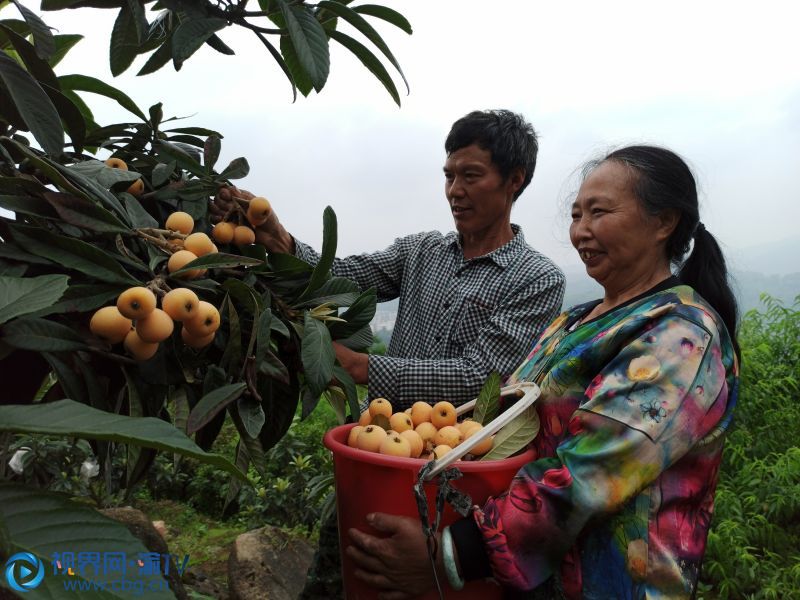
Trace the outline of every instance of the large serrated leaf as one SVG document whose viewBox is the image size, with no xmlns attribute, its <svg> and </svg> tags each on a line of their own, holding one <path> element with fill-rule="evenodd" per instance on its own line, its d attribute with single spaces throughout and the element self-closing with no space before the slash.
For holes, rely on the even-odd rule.
<svg viewBox="0 0 800 600">
<path fill-rule="evenodd" d="M 119 105 L 135 115 L 145 121 L 146 117 L 130 97 L 118 89 L 96 78 L 90 76 L 78 74 L 59 76 L 58 80 L 62 88 L 73 91 L 84 91 L 100 95 L 115 100 Z"/>
<path fill-rule="evenodd" d="M 50 306 L 59 300 L 68 286 L 68 277 L 64 275 L 41 275 L 43 276 L 25 278 L 0 276 L 0 325 L 13 318 L 34 312 L 40 309 Z"/>
<path fill-rule="evenodd" d="M 316 290 L 320 288 L 329 277 L 329 273 L 335 259 L 337 243 L 337 222 L 335 213 L 331 207 L 327 206 L 324 210 L 323 215 L 323 238 L 322 251 L 319 260 L 314 268 L 310 279 L 304 291 L 298 300 L 302 301 L 308 299 Z"/>
<path fill-rule="evenodd" d="M 177 71 L 183 62 L 191 56 L 216 32 L 227 26 L 227 21 L 219 18 L 191 18 L 181 22 L 172 35 L 172 57 Z"/>
<path fill-rule="evenodd" d="M 10 226 L 14 240 L 18 246 L 31 253 L 48 259 L 67 268 L 76 270 L 91 276 L 99 281 L 132 285 L 140 285 L 139 281 L 126 272 L 111 255 L 91 244 L 72 238 L 55 234 L 36 228 L 17 225 Z"/>
<path fill-rule="evenodd" d="M 69 194 L 54 192 L 47 192 L 43 196 L 53 207 L 64 221 L 81 228 L 101 233 L 132 233 L 130 228 L 109 211 L 93 203 Z"/>
<path fill-rule="evenodd" d="M 44 319 L 38 318 L 23 317 L 5 324 L 2 328 L 2 336 L 3 342 L 16 348 L 41 352 L 61 352 L 87 349 L 87 345 L 81 337 L 72 329 L 65 325 Z"/>
<path fill-rule="evenodd" d="M 341 323 L 334 323 L 331 327 L 331 336 L 335 339 L 348 337 L 356 333 L 371 322 L 375 315 L 377 304 L 377 294 L 375 288 L 370 288 L 361 294 L 340 317 L 347 322 Z"/>
<path fill-rule="evenodd" d="M 249 174 L 249 165 L 247 160 L 243 156 L 235 159 L 220 173 L 219 178 L 222 179 L 239 179 L 245 177 Z"/>
<path fill-rule="evenodd" d="M 325 324 L 315 319 L 306 311 L 304 315 L 304 329 L 302 343 L 301 356 L 307 383 L 314 394 L 318 396 L 326 389 L 332 378 L 335 355 L 329 332 Z"/>
<path fill-rule="evenodd" d="M 200 268 L 216 268 L 246 266 L 255 266 L 264 264 L 257 259 L 237 255 L 221 253 L 214 253 L 202 256 L 192 261 L 180 269 L 171 273 L 172 276 L 176 276 L 181 273 Z"/>
<path fill-rule="evenodd" d="M 47 154 L 58 157 L 63 153 L 64 140 L 63 129 L 59 115 L 52 102 L 37 81 L 11 58 L 4 53 L 0 52 L 0 78 L 5 85 L 15 106 L 31 133 Z"/>
<path fill-rule="evenodd" d="M 58 301 L 42 309 L 33 312 L 28 316 L 42 317 L 52 314 L 59 314 L 73 312 L 86 313 L 116 300 L 116 298 L 127 287 L 120 285 L 96 284 L 86 285 L 78 284 L 69 286 Z"/>
<path fill-rule="evenodd" d="M 540 427 L 539 416 L 535 406 L 531 406 L 500 430 L 495 436 L 492 449 L 479 460 L 499 460 L 507 458 L 528 445 L 536 436 Z"/>
<path fill-rule="evenodd" d="M 396 11 L 387 7 L 378 5 L 364 4 L 352 7 L 353 11 L 362 14 L 373 16 L 381 19 L 394 25 L 409 35 L 413 33 L 411 25 L 403 15 Z"/>
<path fill-rule="evenodd" d="M 286 23 L 287 28 L 299 64 L 307 74 L 317 92 L 321 91 L 325 84 L 329 73 L 330 61 L 327 37 L 325 31 L 314 16 L 310 7 L 288 3 L 284 0 L 276 0 Z"/>
<path fill-rule="evenodd" d="M 383 85 L 397 105 L 401 107 L 400 95 L 390 75 L 383 65 L 373 53 L 365 46 L 353 38 L 336 30 L 329 32 L 331 37 L 341 44 L 357 57 L 362 63 Z"/>
<path fill-rule="evenodd" d="M 63 494 L 44 491 L 15 483 L 0 483 L 0 522 L 4 526 L 11 548 L 6 555 L 21 552 L 33 553 L 40 561 L 45 575 L 40 585 L 34 590 L 24 590 L 33 598 L 72 598 L 76 600 L 120 600 L 132 597 L 130 591 L 114 590 L 109 580 L 106 592 L 91 585 L 102 581 L 100 577 L 88 578 L 78 568 L 71 577 L 53 563 L 54 557 L 66 551 L 73 552 L 74 556 L 99 552 L 119 553 L 131 561 L 145 559 L 152 553 L 139 539 L 133 536 L 124 524 L 103 515 L 84 503 L 73 501 Z M 147 596 L 156 600 L 168 600 L 176 598 L 157 569 L 151 573 L 137 573 L 135 581 L 148 591 Z M 76 585 L 66 592 L 66 581 Z M 84 584 L 87 591 L 81 591 Z"/>
<path fill-rule="evenodd" d="M 334 376 L 343 388 L 351 416 L 357 421 L 360 413 L 358 394 L 356 385 L 353 379 L 344 368 L 337 364 L 334 367 L 333 372 Z"/>
<path fill-rule="evenodd" d="M 112 75 L 117 76 L 123 73 L 132 63 L 138 54 L 139 42 L 136 25 L 136 19 L 127 1 L 121 7 L 112 30 L 109 49 L 109 62 Z"/>
<path fill-rule="evenodd" d="M 500 394 L 501 380 L 500 375 L 496 372 L 492 372 L 482 387 L 473 410 L 473 414 L 472 418 L 480 424 L 485 425 L 494 419 L 500 412 Z"/>
<path fill-rule="evenodd" d="M 190 439 L 170 424 L 160 419 L 152 417 L 137 418 L 105 412 L 68 399 L 64 399 L 55 402 L 29 405 L 0 405 L 0 431 L 20 433 L 32 433 L 108 441 L 130 444 L 177 453 L 220 468 L 246 481 L 246 476 L 224 457 L 204 452 Z"/>
<path fill-rule="evenodd" d="M 49 27 L 41 18 L 16 0 L 13 0 L 31 30 L 37 55 L 41 58 L 45 60 L 52 56 L 56 50 L 55 40 Z"/>
</svg>

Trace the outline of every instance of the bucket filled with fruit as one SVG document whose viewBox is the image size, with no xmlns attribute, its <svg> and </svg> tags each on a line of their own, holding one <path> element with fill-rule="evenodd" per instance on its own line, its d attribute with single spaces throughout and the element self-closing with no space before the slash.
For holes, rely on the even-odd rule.
<svg viewBox="0 0 800 600">
<path fill-rule="evenodd" d="M 440 402 L 434 405 L 419 401 L 406 411 L 393 412 L 391 405 L 386 399 L 375 399 L 361 415 L 359 423 L 339 426 L 326 433 L 324 443 L 333 455 L 338 520 L 345 591 L 348 600 L 359 600 L 377 597 L 377 592 L 355 578 L 353 562 L 343 553 L 349 542 L 348 529 L 354 528 L 376 535 L 382 535 L 367 524 L 366 515 L 371 512 L 381 512 L 412 517 L 420 516 L 414 489 L 422 469 L 428 465 L 423 485 L 431 523 L 434 519 L 439 476 L 447 467 L 457 467 L 463 476 L 447 483 L 470 497 L 472 504 L 480 504 L 506 490 L 517 471 L 535 456 L 527 446 L 538 430 L 538 419 L 533 403 L 539 395 L 539 388 L 533 383 L 522 383 L 500 389 L 499 394 L 483 402 L 481 398 L 456 408 L 450 402 Z M 458 591 L 449 587 L 446 581 L 440 581 L 444 598 L 489 600 L 502 597 L 502 589 L 492 580 L 471 581 Z M 445 503 L 439 527 L 447 525 L 462 517 L 449 504 Z M 500 397 L 510 397 L 516 400 L 506 411 L 500 412 Z M 427 599 L 440 598 L 435 591 L 423 597 Z"/>
</svg>

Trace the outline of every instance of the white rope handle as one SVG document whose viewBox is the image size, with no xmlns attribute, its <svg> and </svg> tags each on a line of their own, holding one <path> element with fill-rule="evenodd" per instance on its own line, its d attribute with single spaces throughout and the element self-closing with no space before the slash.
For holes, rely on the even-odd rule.
<svg viewBox="0 0 800 600">
<path fill-rule="evenodd" d="M 538 399 L 540 392 L 539 386 L 531 382 L 521 382 L 512 385 L 503 387 L 500 392 L 500 396 L 522 395 L 521 399 L 476 433 L 441 458 L 433 461 L 433 466 L 424 480 L 430 480 L 437 476 L 449 466 L 460 459 L 476 446 L 494 434 L 518 416 Z M 461 405 L 455 413 L 459 416 L 474 408 L 477 399 Z"/>
</svg>

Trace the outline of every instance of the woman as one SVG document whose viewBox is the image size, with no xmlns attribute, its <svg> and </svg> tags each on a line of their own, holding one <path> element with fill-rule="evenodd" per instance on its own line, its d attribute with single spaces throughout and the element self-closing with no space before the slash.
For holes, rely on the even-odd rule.
<svg viewBox="0 0 800 600">
<path fill-rule="evenodd" d="M 509 590 L 535 591 L 535 597 L 600 598 L 691 597 L 696 587 L 710 521 L 724 434 L 734 408 L 738 377 L 735 300 L 728 284 L 724 259 L 713 236 L 700 224 L 695 180 L 684 161 L 668 149 L 634 145 L 616 151 L 588 167 L 572 209 L 570 237 L 589 274 L 603 286 L 604 298 L 565 311 L 545 330 L 531 354 L 510 379 L 538 382 L 542 393 L 537 405 L 542 426 L 533 444 L 539 458 L 520 471 L 507 492 L 445 529 L 440 539 L 439 573 L 457 588 L 463 580 L 492 576 Z M 367 518 L 374 527 L 391 535 L 383 540 L 351 529 L 348 553 L 359 567 L 356 576 L 385 592 L 381 598 L 413 597 L 434 585 L 419 522 L 377 513 Z M 672 275 L 671 265 L 679 266 L 678 275 Z"/>
</svg>

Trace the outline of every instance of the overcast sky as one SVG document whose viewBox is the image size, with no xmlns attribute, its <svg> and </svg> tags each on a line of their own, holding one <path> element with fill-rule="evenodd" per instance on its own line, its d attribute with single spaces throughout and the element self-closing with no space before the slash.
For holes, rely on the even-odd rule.
<svg viewBox="0 0 800 600">
<path fill-rule="evenodd" d="M 339 216 L 339 255 L 383 248 L 395 237 L 423 230 L 451 230 L 452 220 L 443 194 L 444 139 L 453 120 L 476 108 L 508 108 L 525 114 L 540 134 L 539 162 L 532 184 L 516 204 L 511 220 L 522 225 L 529 242 L 569 270 L 579 265 L 567 237 L 566 205 L 578 165 L 619 144 L 647 142 L 666 145 L 684 156 L 696 171 L 702 193 L 701 217 L 708 228 L 732 251 L 792 239 L 798 240 L 800 152 L 800 35 L 800 4 L 793 2 L 676 1 L 672 2 L 558 2 L 443 0 L 381 1 L 406 15 L 415 30 L 412 37 L 375 20 L 404 70 L 412 89 L 398 109 L 379 83 L 346 51 L 333 50 L 330 79 L 322 93 L 292 103 L 289 85 L 263 47 L 243 31 L 227 29 L 220 35 L 238 54 L 224 57 L 206 46 L 177 73 L 169 66 L 153 75 L 135 78 L 141 60 L 124 76 L 112 79 L 108 66 L 108 41 L 114 16 L 112 11 L 89 9 L 44 13 L 45 20 L 65 33 L 83 33 L 86 37 L 57 69 L 58 74 L 77 72 L 96 75 L 125 91 L 143 108 L 162 100 L 166 116 L 191 116 L 182 124 L 215 128 L 224 135 L 222 161 L 245 155 L 252 171 L 239 185 L 270 199 L 287 228 L 301 239 L 320 245 L 322 209 L 330 204 Z M 127 113 L 108 102 L 86 95 L 101 124 L 131 119 Z"/>
</svg>

